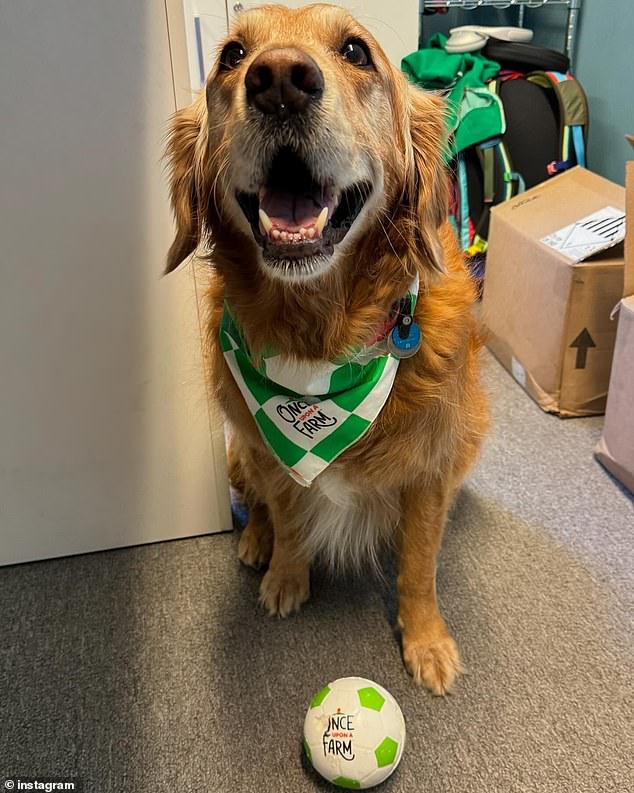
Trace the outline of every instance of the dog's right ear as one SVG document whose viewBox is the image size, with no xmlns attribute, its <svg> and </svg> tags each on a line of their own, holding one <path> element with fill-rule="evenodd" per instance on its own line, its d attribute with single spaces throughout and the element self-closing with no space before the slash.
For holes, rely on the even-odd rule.
<svg viewBox="0 0 634 793">
<path fill-rule="evenodd" d="M 169 177 L 171 202 L 176 224 L 176 236 L 168 252 L 165 274 L 169 273 L 181 264 L 196 248 L 200 240 L 206 207 L 202 204 L 208 194 L 205 188 L 207 181 L 206 166 L 207 160 L 208 130 L 206 100 L 203 93 L 193 104 L 179 111 L 173 116 L 167 138 L 166 155 Z"/>
</svg>

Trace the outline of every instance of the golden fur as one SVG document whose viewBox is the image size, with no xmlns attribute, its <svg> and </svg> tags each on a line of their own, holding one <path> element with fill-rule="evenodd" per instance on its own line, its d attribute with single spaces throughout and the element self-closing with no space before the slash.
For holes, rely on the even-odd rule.
<svg viewBox="0 0 634 793">
<path fill-rule="evenodd" d="M 261 600 L 270 612 L 286 616 L 308 597 L 311 554 L 323 546 L 353 548 L 355 514 L 369 526 L 382 515 L 399 548 L 399 616 L 405 664 L 415 679 L 437 693 L 447 692 L 460 668 L 458 651 L 437 608 L 435 575 L 444 524 L 453 496 L 476 456 L 488 423 L 487 404 L 478 379 L 479 340 L 472 310 L 474 291 L 447 219 L 447 182 L 443 162 L 444 119 L 441 101 L 408 85 L 370 34 L 346 12 L 331 6 L 319 5 L 292 11 L 277 5 L 240 14 L 230 38 L 246 44 L 246 62 L 230 72 L 211 71 L 205 93 L 190 107 L 175 115 L 168 142 L 172 198 L 178 231 L 168 256 L 168 271 L 179 265 L 200 243 L 209 247 L 214 276 L 208 298 L 209 320 L 207 329 L 213 384 L 235 435 L 230 457 L 233 480 L 249 494 L 251 517 L 240 541 L 239 554 L 245 564 L 269 566 L 261 585 Z M 270 277 L 263 269 L 256 240 L 240 223 L 231 197 L 233 174 L 265 146 L 245 109 L 243 78 L 250 56 L 272 45 L 298 47 L 309 53 L 323 71 L 327 89 L 315 125 L 306 131 L 311 146 L 353 170 L 369 161 L 379 187 L 363 218 L 342 243 L 333 265 L 319 277 L 294 284 Z M 367 434 L 333 463 L 308 490 L 296 484 L 271 457 L 225 363 L 217 340 L 224 299 L 230 304 L 254 356 L 269 344 L 294 359 L 329 360 L 366 343 L 417 274 L 421 282 L 415 317 L 423 333 L 423 346 L 413 358 L 402 361 L 388 402 Z M 370 48 L 375 69 L 362 71 L 333 55 L 350 36 L 364 40 Z M 315 544 L 305 541 L 312 528 L 307 524 L 341 508 L 335 535 L 322 524 Z M 373 553 L 372 536 L 364 550 Z M 342 554 L 329 554 L 339 562 Z"/>
</svg>

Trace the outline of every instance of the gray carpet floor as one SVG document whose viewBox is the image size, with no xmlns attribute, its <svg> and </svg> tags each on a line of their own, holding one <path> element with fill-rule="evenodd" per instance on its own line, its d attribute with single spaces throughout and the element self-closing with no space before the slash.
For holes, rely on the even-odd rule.
<svg viewBox="0 0 634 793">
<path fill-rule="evenodd" d="M 330 790 L 302 760 L 300 737 L 305 709 L 312 695 L 327 681 L 346 675 L 368 676 L 388 688 L 402 704 L 409 740 L 399 770 L 379 789 L 383 793 L 488 793 L 606 793 L 634 791 L 633 654 L 634 505 L 630 496 L 593 460 L 592 451 L 602 426 L 602 419 L 563 420 L 543 414 L 494 360 L 487 358 L 486 377 L 493 400 L 495 427 L 476 470 L 460 494 L 448 527 L 438 582 L 443 611 L 459 642 L 467 670 L 451 696 L 440 700 L 415 687 L 403 669 L 395 634 L 394 564 L 387 562 L 386 584 L 373 578 L 351 580 L 315 573 L 312 598 L 301 614 L 286 621 L 267 618 L 256 604 L 259 576 L 236 561 L 237 534 L 225 534 L 0 569 L 0 775 L 38 775 L 80 777 L 87 792 L 191 791 L 276 793 Z"/>
</svg>

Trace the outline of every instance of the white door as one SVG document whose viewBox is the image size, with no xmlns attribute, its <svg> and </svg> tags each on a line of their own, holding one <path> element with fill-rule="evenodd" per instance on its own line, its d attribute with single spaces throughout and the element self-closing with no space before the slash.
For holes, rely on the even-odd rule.
<svg viewBox="0 0 634 793">
<path fill-rule="evenodd" d="M 318 0 L 350 9 L 355 16 L 377 39 L 394 65 L 400 67 L 401 59 L 418 48 L 419 0 L 336 0 Z M 264 4 L 259 2 L 246 2 L 238 3 L 233 0 L 228 0 L 231 21 L 235 13 L 235 7 L 240 5 L 247 9 Z M 281 0 L 275 3 L 295 8 L 311 4 L 314 0 Z"/>
<path fill-rule="evenodd" d="M 48 0 L 0 0 L 0 545 L 0 563 L 4 564 L 200 534 L 230 528 L 230 513 L 221 424 L 212 416 L 203 379 L 196 288 L 190 266 L 163 280 L 160 276 L 173 231 L 160 157 L 166 120 L 175 109 L 179 92 L 177 78 L 188 66 L 177 63 L 173 72 L 164 0 Z"/>
</svg>

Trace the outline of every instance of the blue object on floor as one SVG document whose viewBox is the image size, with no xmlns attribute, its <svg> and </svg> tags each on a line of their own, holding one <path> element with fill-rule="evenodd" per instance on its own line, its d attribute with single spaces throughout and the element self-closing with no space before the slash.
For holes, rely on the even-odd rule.
<svg viewBox="0 0 634 793">
<path fill-rule="evenodd" d="M 241 494 L 235 488 L 231 487 L 231 507 L 234 525 L 238 528 L 244 528 L 248 522 L 249 512 L 248 506 L 243 502 Z"/>
</svg>

